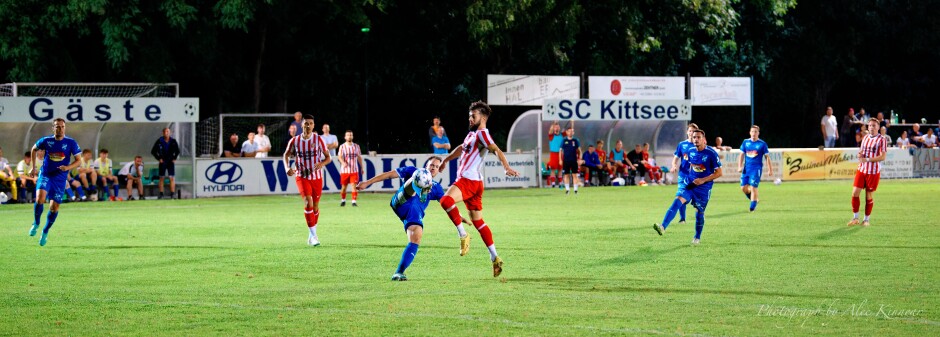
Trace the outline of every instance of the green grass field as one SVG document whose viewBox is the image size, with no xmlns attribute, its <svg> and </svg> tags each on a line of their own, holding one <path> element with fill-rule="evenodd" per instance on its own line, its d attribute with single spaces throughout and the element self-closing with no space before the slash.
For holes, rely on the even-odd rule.
<svg viewBox="0 0 940 337">
<path fill-rule="evenodd" d="M 45 248 L 26 233 L 32 220 L 32 205 L 2 205 L 0 214 L 0 335 L 161 335 L 172 336 L 221 335 L 587 335 L 659 334 L 674 335 L 940 335 L 940 229 L 936 201 L 940 191 L 939 180 L 882 180 L 870 228 L 845 227 L 850 214 L 850 181 L 762 185 L 762 203 L 752 215 L 736 184 L 717 184 L 709 206 L 701 246 L 689 246 L 695 229 L 691 207 L 689 224 L 673 224 L 664 237 L 657 236 L 650 224 L 660 222 L 676 187 L 583 188 L 580 195 L 566 197 L 556 189 L 488 190 L 484 198 L 485 219 L 492 228 L 500 255 L 506 261 L 504 275 L 494 280 L 485 247 L 473 228 L 470 255 L 459 257 L 456 232 L 436 203 L 430 205 L 423 242 L 405 282 L 389 282 L 407 240 L 400 223 L 387 206 L 389 194 L 363 194 L 358 208 L 339 208 L 336 195 L 327 195 L 321 205 L 320 247 L 307 247 L 300 198 L 283 196 L 110 203 L 65 203 Z"/>
</svg>

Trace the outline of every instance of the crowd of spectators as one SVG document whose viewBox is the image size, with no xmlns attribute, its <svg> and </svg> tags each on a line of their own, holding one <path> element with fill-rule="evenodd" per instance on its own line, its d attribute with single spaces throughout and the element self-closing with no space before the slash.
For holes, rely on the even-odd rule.
<svg viewBox="0 0 940 337">
<path fill-rule="evenodd" d="M 840 124 L 835 118 L 832 107 L 827 107 L 826 112 L 821 121 L 821 131 L 825 148 L 834 148 L 837 144 L 841 147 L 857 147 L 865 136 L 869 134 L 866 122 L 872 117 L 865 109 L 861 108 L 856 112 L 854 108 L 848 108 Z M 874 118 L 878 120 L 881 127 L 878 132 L 888 139 L 889 146 L 904 148 L 933 148 L 938 146 L 934 134 L 940 131 L 928 127 L 926 131 L 921 131 L 921 123 L 906 124 L 903 119 L 900 124 L 886 117 L 884 112 L 877 112 Z M 889 129 L 901 132 L 893 135 Z"/>
</svg>

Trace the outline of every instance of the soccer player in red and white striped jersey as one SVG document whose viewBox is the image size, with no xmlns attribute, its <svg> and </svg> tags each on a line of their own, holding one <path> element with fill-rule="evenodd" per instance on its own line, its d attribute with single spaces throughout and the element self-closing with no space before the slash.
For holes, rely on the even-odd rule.
<svg viewBox="0 0 940 337">
<path fill-rule="evenodd" d="M 466 255 L 469 248 L 469 237 L 463 227 L 460 214 L 456 206 L 457 202 L 463 201 L 470 215 L 471 220 L 489 251 L 492 264 L 494 277 L 499 276 L 502 271 L 503 261 L 498 257 L 493 240 L 491 231 L 484 221 L 482 214 L 482 196 L 484 191 L 482 172 L 482 164 L 486 154 L 491 152 L 496 154 L 504 168 L 507 176 L 519 176 L 518 172 L 512 169 L 503 153 L 494 142 L 486 126 L 486 122 L 492 111 L 490 107 L 482 101 L 478 101 L 471 104 L 469 111 L 469 123 L 470 131 L 464 140 L 462 145 L 455 148 L 444 160 L 441 164 L 440 170 L 444 171 L 446 164 L 459 156 L 457 179 L 447 191 L 445 196 L 440 200 L 440 204 L 457 228 L 461 243 L 460 256 Z"/>
<path fill-rule="evenodd" d="M 320 245 L 316 231 L 319 215 L 319 201 L 321 196 L 323 184 L 323 177 L 322 168 L 331 162 L 332 158 L 323 139 L 313 131 L 315 125 L 313 115 L 303 115 L 302 134 L 291 138 L 283 157 L 284 168 L 288 168 L 287 175 L 292 176 L 297 172 L 296 182 L 301 196 L 305 203 L 304 214 L 309 231 L 308 244 L 315 247 Z M 290 166 L 288 159 L 293 156 L 295 160 L 295 167 Z"/>
<path fill-rule="evenodd" d="M 886 157 L 887 151 L 887 139 L 879 133 L 880 123 L 876 118 L 871 118 L 868 122 L 869 134 L 862 139 L 858 154 L 859 163 L 854 180 L 852 198 L 852 207 L 854 214 L 853 219 L 848 222 L 848 226 L 859 225 L 860 192 L 863 188 L 866 192 L 865 216 L 861 223 L 862 226 L 870 226 L 870 217 L 873 207 L 873 194 L 877 189 L 880 179 L 882 164 Z"/>
<path fill-rule="evenodd" d="M 346 195 L 347 187 L 350 187 L 352 191 L 352 206 L 357 206 L 357 199 L 358 193 L 356 186 L 359 181 L 360 168 L 365 168 L 364 163 L 359 145 L 353 142 L 353 131 L 347 130 L 345 133 L 345 143 L 339 146 L 338 159 L 341 165 L 340 171 L 341 177 L 341 207 L 345 206 L 346 200 Z"/>
</svg>

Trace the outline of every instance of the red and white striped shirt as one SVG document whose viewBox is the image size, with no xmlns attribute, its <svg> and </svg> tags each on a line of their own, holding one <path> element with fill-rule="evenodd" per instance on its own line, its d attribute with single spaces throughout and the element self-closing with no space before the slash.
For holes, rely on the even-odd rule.
<svg viewBox="0 0 940 337">
<path fill-rule="evenodd" d="M 886 151 L 887 145 L 887 140 L 879 134 L 874 135 L 869 135 L 863 138 L 862 142 L 859 149 L 859 156 L 863 158 L 874 158 L 882 155 Z M 881 172 L 882 162 L 860 162 L 857 171 L 867 174 L 877 174 Z"/>
<path fill-rule="evenodd" d="M 359 145 L 351 142 L 340 144 L 338 155 L 345 161 L 346 165 L 345 167 L 341 167 L 341 173 L 346 174 L 354 173 L 358 173 L 360 169 L 359 166 L 359 159 L 361 156 L 361 151 Z"/>
<path fill-rule="evenodd" d="M 468 133 L 461 146 L 463 147 L 462 153 L 458 161 L 458 169 L 457 176 L 476 181 L 482 181 L 482 164 L 487 153 L 489 153 L 488 146 L 494 142 L 487 129 L 482 129 Z"/>
<path fill-rule="evenodd" d="M 309 139 L 304 139 L 302 135 L 295 136 L 289 142 L 287 147 L 292 150 L 295 157 L 296 170 L 301 177 L 307 179 L 322 179 L 322 170 L 314 170 L 316 164 L 323 161 L 323 153 L 328 153 L 325 141 L 318 134 L 313 133 Z"/>
</svg>

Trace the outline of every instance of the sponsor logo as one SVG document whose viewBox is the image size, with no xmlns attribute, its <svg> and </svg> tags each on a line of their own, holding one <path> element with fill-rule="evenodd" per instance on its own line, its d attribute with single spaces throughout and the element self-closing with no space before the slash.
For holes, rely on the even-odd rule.
<svg viewBox="0 0 940 337">
<path fill-rule="evenodd" d="M 223 185 L 231 184 L 237 181 L 242 177 L 243 171 L 239 165 L 233 162 L 227 161 L 222 161 L 214 164 L 208 167 L 205 173 L 206 178 L 213 183 Z"/>
</svg>

